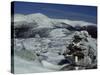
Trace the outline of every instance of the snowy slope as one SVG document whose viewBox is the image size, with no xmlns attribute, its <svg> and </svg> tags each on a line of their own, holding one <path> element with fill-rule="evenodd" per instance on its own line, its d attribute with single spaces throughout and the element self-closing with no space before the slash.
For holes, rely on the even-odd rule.
<svg viewBox="0 0 100 75">
<path fill-rule="evenodd" d="M 31 23 L 36 23 L 38 26 L 38 28 L 48 27 L 52 28 L 52 25 L 48 17 L 40 13 L 37 13 L 35 14 L 23 15 L 19 14 L 15 14 L 14 17 L 14 22 L 20 23 L 18 22 L 23 22 L 24 25 L 24 22 Z M 17 25 L 19 25 L 18 23 Z"/>
<path fill-rule="evenodd" d="M 43 14 L 39 13 L 35 13 L 37 14 L 31 14 L 27 15 L 17 14 L 14 15 L 14 22 L 18 22 L 17 23 L 22 21 L 23 22 L 28 22 L 28 23 L 32 22 L 36 22 L 39 26 L 40 27 L 50 27 L 55 24 L 64 23 L 68 24 L 74 27 L 77 26 L 85 26 L 92 25 L 96 25 L 96 24 L 83 21 L 74 21 L 66 19 L 55 19 L 49 18 Z"/>
<path fill-rule="evenodd" d="M 21 57 L 15 56 L 14 59 L 14 70 L 16 74 L 29 73 L 33 73 L 46 72 L 52 72 L 56 70 L 53 70 L 43 67 L 41 63 L 38 63 L 40 62 L 36 60 L 34 61 L 29 61 L 19 58 Z"/>
<path fill-rule="evenodd" d="M 15 14 L 14 17 L 14 26 L 16 31 L 15 32 L 16 36 L 19 37 L 24 37 L 22 38 L 27 37 L 33 37 L 36 35 L 34 34 L 39 34 L 41 38 L 42 37 L 52 37 L 50 36 L 55 37 L 62 37 L 66 35 L 64 34 L 63 30 L 67 32 L 65 33 L 69 33 L 71 31 L 78 31 L 86 29 L 84 30 L 86 30 L 93 35 L 95 35 L 94 37 L 96 37 L 96 35 L 94 34 L 92 34 L 97 32 L 96 30 L 97 26 L 96 24 L 84 21 L 78 21 L 66 19 L 56 19 L 50 18 L 43 14 L 39 13 L 34 13 L 36 14 L 21 15 L 23 14 Z M 91 28 L 95 28 L 93 32 L 91 32 Z M 58 33 L 55 33 L 56 32 Z"/>
</svg>

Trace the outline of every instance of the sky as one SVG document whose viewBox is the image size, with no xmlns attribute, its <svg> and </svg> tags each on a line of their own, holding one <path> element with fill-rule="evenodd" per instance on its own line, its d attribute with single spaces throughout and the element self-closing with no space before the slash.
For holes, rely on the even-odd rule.
<svg viewBox="0 0 100 75">
<path fill-rule="evenodd" d="M 85 6 L 75 5 L 61 4 L 54 4 L 44 3 L 40 3 L 26 2 L 17 2 L 19 1 L 16 2 L 15 0 L 14 4 L 15 5 L 11 7 L 14 7 L 14 14 L 28 14 L 37 13 L 41 13 L 53 18 L 62 18 L 73 17 L 71 18 L 78 17 L 76 18 L 83 17 L 83 16 L 87 19 L 89 18 L 87 17 L 94 18 L 95 17 L 96 19 L 97 15 L 97 7 L 95 6 Z"/>
</svg>

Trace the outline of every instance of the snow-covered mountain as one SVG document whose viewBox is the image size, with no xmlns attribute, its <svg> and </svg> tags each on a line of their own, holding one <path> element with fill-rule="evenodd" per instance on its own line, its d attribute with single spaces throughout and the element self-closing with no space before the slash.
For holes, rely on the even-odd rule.
<svg viewBox="0 0 100 75">
<path fill-rule="evenodd" d="M 58 33 L 59 35 L 60 36 L 56 36 L 59 37 L 68 35 L 70 33 L 72 33 L 72 31 L 76 31 L 87 30 L 90 34 L 92 36 L 96 38 L 97 37 L 96 32 L 97 34 L 97 26 L 96 24 L 84 21 L 78 21 L 66 19 L 56 19 L 50 18 L 43 14 L 39 13 L 37 13 L 33 14 L 26 15 L 20 14 L 15 14 L 14 17 L 14 22 L 15 34 L 16 36 L 14 37 L 22 38 L 33 37 L 36 35 L 34 34 L 39 34 L 41 38 L 42 37 L 52 37 L 50 36 L 55 37 Z M 91 32 L 91 31 L 93 28 L 94 30 Z M 64 33 L 69 33 L 67 34 L 66 34 Z"/>
<path fill-rule="evenodd" d="M 87 65 L 89 64 L 89 68 L 94 68 L 90 66 L 94 65 L 95 68 L 97 64 L 97 38 L 97 25 L 93 23 L 88 22 L 81 20 L 80 21 L 78 20 L 60 19 L 49 18 L 49 17 L 45 15 L 40 13 L 35 13 L 37 14 L 22 15 L 24 14 L 15 14 L 13 17 L 14 19 L 12 23 L 12 29 L 14 29 L 14 38 L 11 45 L 12 45 L 12 49 L 14 53 L 14 70 L 16 73 L 20 73 L 41 72 L 48 72 L 61 70 L 74 70 L 75 68 L 76 67 L 70 64 L 76 63 L 74 62 L 74 58 L 69 56 L 67 58 L 67 52 L 71 51 L 75 48 L 75 50 L 80 50 L 81 48 L 82 54 L 81 52 L 82 56 L 85 52 L 86 55 L 88 52 L 88 57 L 85 58 L 79 61 L 77 64 L 82 66 Z M 76 44 L 75 41 L 77 42 L 80 38 L 82 40 Z M 73 49 L 70 49 L 70 47 L 73 48 Z M 75 47 L 72 47 L 74 46 L 75 44 Z M 85 67 L 81 68 L 84 69 L 84 68 Z"/>
<path fill-rule="evenodd" d="M 36 24 L 38 25 L 38 28 L 42 28 L 46 27 L 49 28 L 50 27 L 51 29 L 52 25 L 49 18 L 46 16 L 42 14 L 38 13 L 35 14 L 23 15 L 19 14 L 15 14 L 14 17 L 14 23 L 16 23 L 15 26 L 19 25 L 20 21 L 21 22 L 24 24 L 26 23 L 24 22 Z"/>
</svg>

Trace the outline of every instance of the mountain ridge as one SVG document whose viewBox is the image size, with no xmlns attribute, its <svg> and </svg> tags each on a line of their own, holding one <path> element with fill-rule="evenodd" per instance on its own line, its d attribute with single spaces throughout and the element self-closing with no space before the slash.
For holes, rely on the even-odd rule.
<svg viewBox="0 0 100 75">
<path fill-rule="evenodd" d="M 80 20 L 78 22 L 77 20 L 75 21 L 67 19 L 56 19 L 50 18 L 47 16 L 41 13 L 36 13 L 34 14 L 30 14 L 26 15 L 16 14 L 14 16 L 14 22 L 15 34 L 17 31 L 18 36 L 20 33 L 20 37 L 23 36 L 23 38 L 26 34 L 30 36 L 27 36 L 28 37 L 34 37 L 36 33 L 37 34 L 38 34 L 42 36 L 42 37 L 46 36 L 44 37 L 48 36 L 48 38 L 50 33 L 53 29 L 54 31 L 53 33 L 55 34 L 55 30 L 54 29 L 58 29 L 56 30 L 60 32 L 57 32 L 57 34 L 62 33 L 61 35 L 65 36 L 64 35 L 66 34 L 64 33 L 68 33 L 68 34 L 72 32 L 70 31 L 78 31 L 85 30 L 89 32 L 89 33 L 93 35 L 93 37 L 97 37 L 97 34 L 94 33 L 97 33 L 97 25 L 93 23 L 88 22 Z M 62 30 L 59 29 L 66 29 L 66 31 L 67 32 L 63 32 Z M 95 28 L 93 32 L 90 31 L 94 28 Z"/>
</svg>

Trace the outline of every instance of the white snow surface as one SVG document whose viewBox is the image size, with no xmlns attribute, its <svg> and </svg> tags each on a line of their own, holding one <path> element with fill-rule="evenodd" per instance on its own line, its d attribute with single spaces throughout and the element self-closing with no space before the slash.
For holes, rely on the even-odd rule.
<svg viewBox="0 0 100 75">
<path fill-rule="evenodd" d="M 32 61 L 28 61 L 21 58 L 17 56 L 14 56 L 14 70 L 16 74 L 30 73 L 34 73 L 47 72 L 51 72 L 56 70 L 52 70 L 44 67 L 43 66 L 38 60 Z"/>
<path fill-rule="evenodd" d="M 18 24 L 15 25 L 18 25 L 20 23 L 18 22 L 24 22 L 22 23 L 26 22 L 29 23 L 34 22 L 32 23 L 36 22 L 37 24 L 38 26 L 39 24 L 39 28 L 47 27 L 48 28 L 52 28 L 54 25 L 55 24 L 63 23 L 68 24 L 74 27 L 77 26 L 83 26 L 96 25 L 96 24 L 84 21 L 74 21 L 76 20 L 72 21 L 74 20 L 64 19 L 54 19 L 50 18 L 45 15 L 41 13 L 35 13 L 33 14 L 24 15 L 22 14 L 15 14 L 14 17 L 14 22 L 18 23 Z"/>
</svg>

